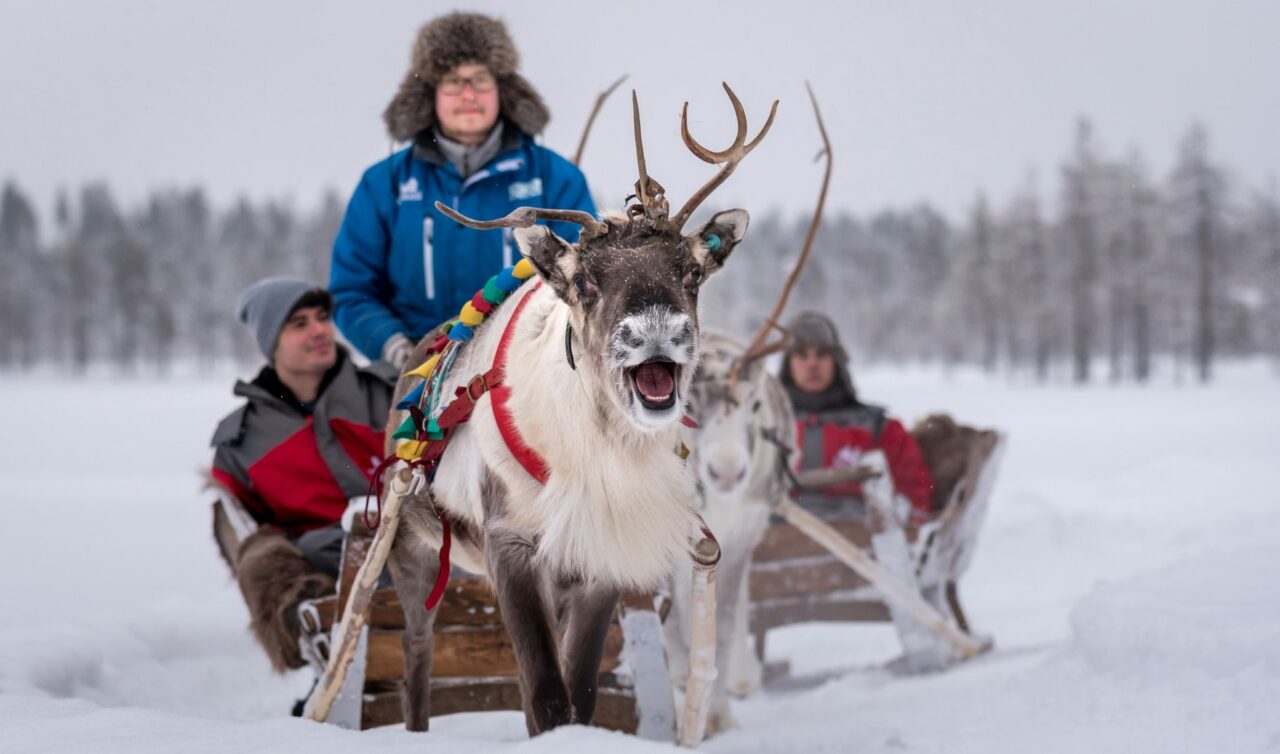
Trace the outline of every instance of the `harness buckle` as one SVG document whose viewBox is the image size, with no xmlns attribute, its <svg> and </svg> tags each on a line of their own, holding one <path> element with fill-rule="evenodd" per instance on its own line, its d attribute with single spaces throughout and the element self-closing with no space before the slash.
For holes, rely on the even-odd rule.
<svg viewBox="0 0 1280 754">
<path fill-rule="evenodd" d="M 485 380 L 485 375 L 482 373 L 474 376 L 466 385 L 466 396 L 473 405 L 490 389 Z M 473 386 L 478 385 L 478 392 L 473 394 Z"/>
</svg>

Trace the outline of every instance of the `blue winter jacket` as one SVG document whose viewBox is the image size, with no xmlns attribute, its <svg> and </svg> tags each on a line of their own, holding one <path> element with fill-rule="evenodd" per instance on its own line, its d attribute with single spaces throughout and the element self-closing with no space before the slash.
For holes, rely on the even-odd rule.
<svg viewBox="0 0 1280 754">
<path fill-rule="evenodd" d="M 433 205 L 437 200 L 474 219 L 495 219 L 522 205 L 596 212 L 583 174 L 569 161 L 540 145 L 508 124 L 500 153 L 465 181 L 432 143 L 424 141 L 396 153 L 366 170 L 350 201 L 333 249 L 330 288 L 335 300 L 335 321 L 345 337 L 370 359 L 378 358 L 387 339 L 400 332 L 415 341 L 446 319 L 454 317 L 491 276 L 520 258 L 509 228 L 482 231 L 467 228 L 442 215 Z M 573 223 L 547 223 L 560 237 L 575 243 L 580 228 Z"/>
</svg>

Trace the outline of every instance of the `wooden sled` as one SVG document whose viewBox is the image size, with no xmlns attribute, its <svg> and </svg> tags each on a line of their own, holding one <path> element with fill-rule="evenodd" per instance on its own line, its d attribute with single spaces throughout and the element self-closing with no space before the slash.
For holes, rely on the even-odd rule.
<svg viewBox="0 0 1280 754">
<path fill-rule="evenodd" d="M 913 582 L 927 601 L 966 635 L 974 636 L 959 597 L 958 581 L 970 565 L 1005 441 L 1001 433 L 955 426 L 947 417 L 931 417 L 914 431 L 918 433 L 930 422 L 945 422 L 951 431 L 945 443 L 922 444 L 926 462 L 939 485 L 938 495 L 945 503 L 939 516 L 923 525 L 902 527 L 908 560 L 901 575 Z M 773 521 L 755 552 L 750 577 L 750 626 L 758 656 L 763 660 L 766 635 L 771 628 L 808 621 L 895 622 L 901 627 L 902 614 L 895 615 L 880 591 L 801 530 L 781 519 Z M 873 546 L 873 538 L 882 538 L 884 531 L 873 531 L 866 517 L 846 514 L 823 519 L 853 544 L 868 553 L 883 552 L 883 548 Z M 985 649 L 990 647 L 990 639 L 979 639 Z"/>
<path fill-rule="evenodd" d="M 464 712 L 522 709 L 514 651 L 503 626 L 495 597 L 485 580 L 455 568 L 437 612 L 431 686 L 432 716 Z M 674 743 L 676 714 L 663 648 L 660 622 L 652 595 L 625 595 L 606 640 L 593 725 Z M 401 638 L 405 618 L 394 588 L 383 588 L 374 593 L 368 623 L 342 689 L 327 720 L 340 726 L 358 730 L 403 723 L 401 696 L 404 666 Z M 344 544 L 338 593 L 301 603 L 298 612 L 303 631 L 303 655 L 310 660 L 319 678 L 327 663 L 330 632 L 350 594 L 356 574 L 372 541 L 372 534 L 358 515 Z M 256 526 L 238 500 L 219 488 L 220 497 L 213 505 L 214 533 L 223 556 L 232 567 L 241 542 Z"/>
</svg>

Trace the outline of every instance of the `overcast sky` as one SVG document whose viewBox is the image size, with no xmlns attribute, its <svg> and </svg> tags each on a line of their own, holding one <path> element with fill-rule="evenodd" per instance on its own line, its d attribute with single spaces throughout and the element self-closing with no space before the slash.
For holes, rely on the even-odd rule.
<svg viewBox="0 0 1280 754">
<path fill-rule="evenodd" d="M 1041 188 L 1056 202 L 1058 169 L 1078 116 L 1088 114 L 1111 155 L 1140 147 L 1155 178 L 1168 173 L 1179 141 L 1195 118 L 1209 126 L 1212 154 L 1248 186 L 1263 187 L 1280 169 L 1280 2 L 1085 2 L 1081 0 L 964 2 L 563 2 L 472 2 L 453 6 L 494 12 L 506 20 L 523 55 L 523 69 L 553 110 L 544 143 L 570 154 L 596 92 L 622 73 L 640 93 L 650 173 L 665 185 L 675 205 L 712 173 L 684 150 L 677 134 L 681 102 L 690 100 L 692 132 L 714 149 L 732 138 L 732 115 L 718 82 L 726 79 L 742 97 L 754 132 L 774 97 L 783 100 L 773 132 L 708 205 L 806 209 L 815 195 L 820 169 L 810 161 L 820 143 L 802 84 L 809 78 L 820 98 L 837 157 L 831 203 L 859 211 L 930 201 L 957 218 L 982 188 L 1000 204 L 1036 170 Z M 380 116 L 405 70 L 418 25 L 449 6 L 418 1 L 332 2 L 5 0 L 0 5 L 0 179 L 14 179 L 47 210 L 58 187 L 106 179 L 126 206 L 135 206 L 151 187 L 204 185 L 220 206 L 238 195 L 285 198 L 307 209 L 328 186 L 347 196 L 365 167 L 390 153 Z M 583 166 L 597 195 L 617 207 L 636 179 L 626 90 L 609 102 L 597 123 Z"/>
</svg>

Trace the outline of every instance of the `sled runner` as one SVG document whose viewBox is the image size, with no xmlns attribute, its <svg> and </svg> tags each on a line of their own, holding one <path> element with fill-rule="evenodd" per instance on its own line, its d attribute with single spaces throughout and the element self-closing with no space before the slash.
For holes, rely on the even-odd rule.
<svg viewBox="0 0 1280 754">
<path fill-rule="evenodd" d="M 464 712 L 521 709 L 515 658 L 492 591 L 481 578 L 456 569 L 438 609 L 431 686 L 433 716 Z M 675 711 L 661 641 L 660 621 L 650 595 L 626 595 L 610 629 L 601 666 L 599 692 L 593 725 L 659 740 L 675 741 Z M 404 614 L 393 587 L 376 590 L 371 603 L 367 628 L 328 721 L 343 727 L 365 729 L 403 722 L 400 694 L 404 668 L 400 631 L 404 628 Z M 301 603 L 297 611 L 303 630 L 303 652 L 320 676 L 328 659 L 329 636 L 352 589 L 354 579 L 374 536 L 357 515 L 344 545 L 338 593 Z M 223 556 L 232 566 L 241 541 L 257 527 L 238 500 L 221 488 L 213 508 L 214 535 Z"/>
<path fill-rule="evenodd" d="M 936 484 L 935 499 L 944 503 L 938 516 L 921 526 L 903 525 L 892 515 L 879 515 L 889 504 L 877 502 L 874 497 L 891 498 L 891 483 L 864 485 L 869 515 L 842 514 L 822 520 L 857 549 L 874 555 L 878 564 L 900 583 L 911 586 L 980 651 L 990 647 L 990 639 L 975 637 L 959 599 L 958 582 L 972 560 L 1005 440 L 1001 433 L 956 425 L 949 417 L 932 415 L 914 429 Z M 913 670 L 935 670 L 956 658 L 909 615 L 886 600 L 883 593 L 798 527 L 776 517 L 755 552 L 750 577 L 750 627 L 758 656 L 763 660 L 766 635 L 771 628 L 808 621 L 895 622 L 902 640 L 908 666 Z M 798 507 L 788 501 L 782 507 Z"/>
</svg>

